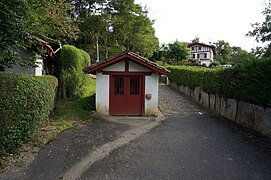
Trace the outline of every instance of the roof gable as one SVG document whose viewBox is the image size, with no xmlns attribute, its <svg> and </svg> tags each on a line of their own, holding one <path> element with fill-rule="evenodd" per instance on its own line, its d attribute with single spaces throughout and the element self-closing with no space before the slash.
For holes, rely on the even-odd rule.
<svg viewBox="0 0 271 180">
<path fill-rule="evenodd" d="M 211 50 L 212 48 L 212 50 L 215 56 L 216 54 L 216 47 L 214 45 L 210 45 L 202 43 L 192 43 L 188 44 L 188 46 L 189 48 L 193 46 L 202 46 L 209 47 Z"/>
<path fill-rule="evenodd" d="M 106 67 L 116 63 L 122 60 L 127 59 L 128 59 L 137 63 L 147 68 L 153 70 L 151 71 L 157 72 L 164 75 L 168 73 L 169 71 L 163 67 L 160 66 L 156 63 L 151 61 L 144 57 L 140 56 L 137 54 L 129 51 L 125 51 L 112 57 L 96 63 L 84 69 L 84 72 L 88 74 L 92 73 L 93 75 L 98 70 L 100 70 Z"/>
</svg>

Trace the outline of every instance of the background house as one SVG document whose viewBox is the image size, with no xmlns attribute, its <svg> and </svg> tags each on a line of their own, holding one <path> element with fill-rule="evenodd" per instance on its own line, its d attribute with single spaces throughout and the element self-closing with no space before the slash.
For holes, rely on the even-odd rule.
<svg viewBox="0 0 271 180">
<path fill-rule="evenodd" d="M 215 46 L 211 45 L 209 45 L 202 43 L 192 43 L 187 46 L 190 48 L 191 53 L 190 60 L 195 62 L 198 61 L 202 65 L 210 66 L 210 64 L 214 61 L 214 57 L 216 54 L 216 50 Z"/>
<path fill-rule="evenodd" d="M 35 76 L 50 75 L 56 76 L 58 79 L 60 75 L 61 62 L 60 59 L 61 45 L 59 42 L 49 43 L 39 38 L 35 37 L 34 37 L 36 41 L 30 48 L 26 49 L 21 49 L 17 52 L 21 59 L 22 57 L 22 61 L 29 59 L 34 59 L 35 61 L 35 66 L 22 66 L 19 64 L 14 65 L 11 67 L 0 66 L 0 71 L 7 72 L 12 72 L 18 74 L 30 74 Z"/>
<path fill-rule="evenodd" d="M 25 66 L 17 65 L 17 64 L 12 67 L 3 67 L 3 71 L 6 72 L 12 72 L 18 74 L 30 74 L 36 76 L 42 76 L 43 74 L 43 61 L 42 57 L 38 56 L 37 56 L 29 50 L 27 50 L 21 49 L 18 53 L 19 56 L 23 59 L 30 59 L 34 58 L 36 63 L 34 64 L 36 65 L 35 67 Z"/>
<path fill-rule="evenodd" d="M 97 112 L 108 115 L 125 116 L 154 116 L 158 115 L 158 92 L 159 76 L 167 74 L 169 71 L 153 62 L 135 53 L 127 51 L 115 56 L 99 62 L 88 67 L 84 71 L 89 74 L 96 74 L 96 108 Z"/>
</svg>

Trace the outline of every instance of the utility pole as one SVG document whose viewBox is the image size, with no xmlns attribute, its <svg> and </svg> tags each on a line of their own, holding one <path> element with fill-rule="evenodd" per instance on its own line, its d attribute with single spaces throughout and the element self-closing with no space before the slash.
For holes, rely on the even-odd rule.
<svg viewBox="0 0 271 180">
<path fill-rule="evenodd" d="M 96 40 L 96 44 L 97 54 L 97 58 L 96 62 L 99 62 L 99 45 L 98 36 L 97 34 Z"/>
</svg>

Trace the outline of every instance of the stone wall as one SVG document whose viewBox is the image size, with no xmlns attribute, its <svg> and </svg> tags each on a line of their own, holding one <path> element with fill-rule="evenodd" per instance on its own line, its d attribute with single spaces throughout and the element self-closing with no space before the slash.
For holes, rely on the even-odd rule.
<svg viewBox="0 0 271 180">
<path fill-rule="evenodd" d="M 203 106 L 212 110 L 218 113 L 222 116 L 228 119 L 247 127 L 255 130 L 267 136 L 271 137 L 271 108 L 266 108 L 256 105 L 248 103 L 243 101 L 239 101 L 234 99 L 226 99 L 215 94 L 209 94 L 200 89 L 200 87 L 196 87 L 195 89 L 191 89 L 188 87 L 181 85 L 178 86 L 175 82 L 170 82 L 170 86 L 176 90 L 190 97 L 195 101 Z"/>
</svg>

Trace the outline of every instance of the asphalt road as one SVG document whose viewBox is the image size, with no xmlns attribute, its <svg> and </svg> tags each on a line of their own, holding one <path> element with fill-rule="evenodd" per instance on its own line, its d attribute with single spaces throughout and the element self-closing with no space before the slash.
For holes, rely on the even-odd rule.
<svg viewBox="0 0 271 180">
<path fill-rule="evenodd" d="M 151 118 L 115 118 L 102 120 L 101 119 L 90 125 L 84 125 L 75 127 L 63 133 L 54 141 L 47 145 L 39 151 L 33 162 L 19 171 L 0 174 L 0 179 L 10 180 L 11 179 L 47 180 L 64 179 L 101 180 L 105 179 L 116 180 L 151 179 L 155 180 L 160 179 L 202 179 L 206 180 L 213 179 L 242 179 L 262 179 L 271 180 L 271 139 L 260 135 L 250 130 L 223 118 L 217 114 L 199 106 L 186 97 L 177 93 L 164 85 L 161 85 L 159 91 L 159 104 L 160 108 L 167 118 L 161 123 Z"/>
<path fill-rule="evenodd" d="M 197 113 L 186 115 L 179 115 L 171 117 L 159 126 L 153 129 L 148 133 L 131 142 L 131 143 L 115 150 L 108 156 L 102 160 L 94 163 L 79 179 L 177 179 L 271 179 L 271 147 L 270 140 L 228 121 L 210 113 Z"/>
</svg>

